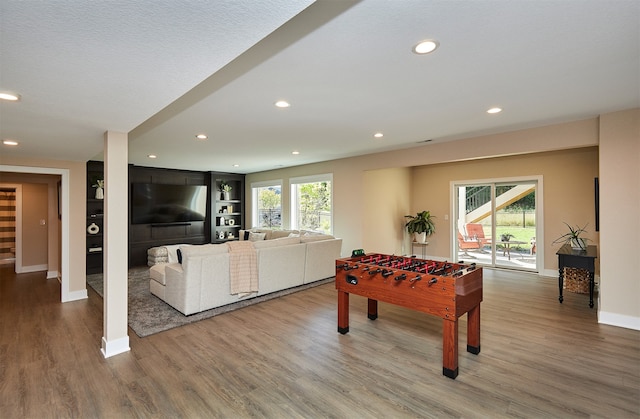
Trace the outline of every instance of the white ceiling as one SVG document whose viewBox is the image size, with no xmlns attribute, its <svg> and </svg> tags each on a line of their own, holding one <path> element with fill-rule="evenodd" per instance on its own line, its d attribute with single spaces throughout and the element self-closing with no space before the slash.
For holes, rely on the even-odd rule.
<svg viewBox="0 0 640 419">
<path fill-rule="evenodd" d="M 439 142 L 593 117 L 605 113 L 640 106 L 640 0 L 461 1 L 393 0 L 248 0 L 208 1 L 149 0 L 100 2 L 75 0 L 49 2 L 41 1 L 0 0 L 0 89 L 21 93 L 21 102 L 0 104 L 0 137 L 20 141 L 19 147 L 0 147 L 2 154 L 69 160 L 88 160 L 100 156 L 105 130 L 129 132 L 129 163 L 146 166 L 247 173 L 413 146 L 428 139 Z M 426 38 L 437 39 L 441 47 L 429 56 L 418 56 L 410 52 L 413 45 Z M 290 109 L 277 109 L 272 104 L 282 98 L 293 103 Z M 491 116 L 485 111 L 496 105 L 505 111 Z M 207 133 L 208 141 L 195 140 L 197 133 Z M 377 131 L 385 133 L 382 139 L 372 138 Z"/>
</svg>

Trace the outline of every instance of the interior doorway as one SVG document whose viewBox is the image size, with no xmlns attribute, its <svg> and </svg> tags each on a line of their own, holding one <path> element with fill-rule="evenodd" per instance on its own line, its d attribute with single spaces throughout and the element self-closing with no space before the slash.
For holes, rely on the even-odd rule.
<svg viewBox="0 0 640 419">
<path fill-rule="evenodd" d="M 454 254 L 461 260 L 478 263 L 483 266 L 525 271 L 538 272 L 542 269 L 540 241 L 542 226 L 541 190 L 541 178 L 518 178 L 516 179 L 498 179 L 487 181 L 473 181 L 457 182 L 453 184 L 454 207 L 456 210 L 454 228 Z"/>
<path fill-rule="evenodd" d="M 31 174 L 29 173 L 57 175 L 60 175 L 59 206 L 59 218 L 61 222 L 60 233 L 60 244 L 59 248 L 60 254 L 59 275 L 61 286 L 61 301 L 66 302 L 86 298 L 86 291 L 82 292 L 70 292 L 70 280 L 69 269 L 70 263 L 69 240 L 70 231 L 69 212 L 70 196 L 69 192 L 70 178 L 70 170 L 65 168 L 53 168 L 4 165 L 0 164 L 0 172 Z M 20 253 L 21 243 L 16 242 L 16 265 L 21 264 Z M 20 201 L 18 192 L 18 197 L 16 214 L 17 218 L 17 228 L 20 229 Z M 17 234 L 18 241 L 20 234 Z"/>
<path fill-rule="evenodd" d="M 16 260 L 16 238 L 17 232 L 16 225 L 16 220 L 17 190 L 15 186 L 0 184 L 0 265 L 7 264 L 15 264 Z"/>
</svg>

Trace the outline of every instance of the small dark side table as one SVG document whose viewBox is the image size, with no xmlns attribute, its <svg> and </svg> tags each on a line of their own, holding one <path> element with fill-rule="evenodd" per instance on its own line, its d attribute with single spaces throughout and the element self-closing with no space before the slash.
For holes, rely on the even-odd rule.
<svg viewBox="0 0 640 419">
<path fill-rule="evenodd" d="M 589 305 L 592 309 L 594 305 L 593 298 L 595 283 L 594 279 L 595 273 L 595 260 L 597 257 L 597 246 L 593 245 L 589 245 L 586 250 L 573 250 L 569 244 L 565 244 L 555 253 L 558 255 L 559 277 L 559 302 L 563 303 L 563 297 L 564 269 L 566 267 L 574 268 L 585 269 L 589 272 L 589 292 L 590 298 Z"/>
</svg>

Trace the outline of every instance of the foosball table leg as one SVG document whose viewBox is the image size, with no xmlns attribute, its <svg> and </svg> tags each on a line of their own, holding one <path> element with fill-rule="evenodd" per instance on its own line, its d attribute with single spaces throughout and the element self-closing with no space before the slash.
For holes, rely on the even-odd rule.
<svg viewBox="0 0 640 419">
<path fill-rule="evenodd" d="M 378 300 L 368 299 L 368 318 L 371 320 L 376 320 L 378 316 Z"/>
<path fill-rule="evenodd" d="M 476 355 L 480 353 L 480 303 L 477 306 L 468 311 L 467 320 L 467 351 L 471 353 Z"/>
<path fill-rule="evenodd" d="M 443 375 L 453 379 L 457 378 L 458 372 L 458 320 L 455 316 L 453 319 L 443 319 Z"/>
<path fill-rule="evenodd" d="M 338 333 L 345 334 L 349 332 L 349 293 L 341 291 L 338 291 Z"/>
</svg>

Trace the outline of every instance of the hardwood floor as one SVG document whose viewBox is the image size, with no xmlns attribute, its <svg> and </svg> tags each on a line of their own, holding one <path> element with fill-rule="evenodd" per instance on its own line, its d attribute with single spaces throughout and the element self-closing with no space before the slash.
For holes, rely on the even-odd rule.
<svg viewBox="0 0 640 419">
<path fill-rule="evenodd" d="M 251 417 L 290 418 L 518 417 L 579 417 L 640 418 L 640 332 L 597 324 L 596 309 L 588 308 L 588 295 L 565 293 L 564 305 L 557 302 L 557 287 L 555 279 L 485 270 L 481 325 L 481 353 L 477 356 L 466 352 L 466 317 L 460 322 L 460 375 L 454 380 L 442 376 L 442 319 L 380 302 L 378 321 L 367 320 L 365 298 L 351 295 L 350 332 L 346 335 L 337 334 L 336 293 L 334 285 L 328 284 L 141 339 L 130 330 L 131 352 L 104 359 L 100 351 L 102 332 L 102 299 L 89 289 L 89 299 L 61 304 L 59 282 L 45 279 L 44 273 L 14 275 L 9 265 L 0 267 L 0 418 L 149 418 L 228 418 Z"/>
</svg>

